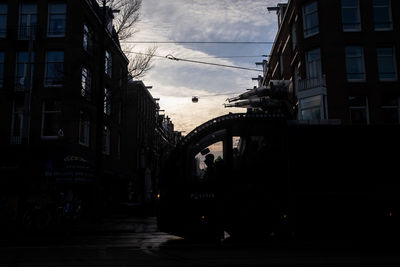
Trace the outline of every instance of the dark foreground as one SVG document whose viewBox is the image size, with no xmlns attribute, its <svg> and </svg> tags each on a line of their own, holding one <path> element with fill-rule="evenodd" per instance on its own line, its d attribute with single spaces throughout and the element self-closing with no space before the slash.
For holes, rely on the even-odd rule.
<svg viewBox="0 0 400 267">
<path fill-rule="evenodd" d="M 226 238 L 218 242 L 204 242 L 187 240 L 158 231 L 155 218 L 121 218 L 106 219 L 102 224 L 90 225 L 83 225 L 71 229 L 67 232 L 44 235 L 17 236 L 11 239 L 2 238 L 0 244 L 0 267 L 11 266 L 111 266 L 275 266 L 400 266 L 400 247 L 382 241 L 373 245 L 359 244 L 344 240 L 340 241 L 279 241 L 271 239 L 245 240 L 235 240 L 226 235 Z"/>
</svg>

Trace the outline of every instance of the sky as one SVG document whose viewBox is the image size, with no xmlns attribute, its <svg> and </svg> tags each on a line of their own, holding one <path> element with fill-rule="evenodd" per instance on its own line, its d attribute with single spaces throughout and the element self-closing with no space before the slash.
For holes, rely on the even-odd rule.
<svg viewBox="0 0 400 267">
<path fill-rule="evenodd" d="M 252 80 L 263 72 L 221 67 L 173 60 L 164 58 L 168 55 L 178 58 L 256 69 L 262 69 L 254 63 L 261 62 L 270 51 L 271 44 L 255 44 L 173 43 L 180 42 L 273 42 L 277 31 L 277 22 L 276 13 L 267 11 L 267 7 L 275 6 L 280 0 L 143 0 L 141 12 L 141 20 L 136 26 L 138 31 L 128 42 L 122 43 L 124 51 L 142 52 L 148 47 L 157 45 L 157 51 L 153 63 L 153 67 L 142 79 L 146 86 L 152 86 L 151 93 L 154 98 L 160 98 L 159 103 L 164 113 L 172 119 L 176 131 L 182 131 L 184 136 L 201 124 L 215 117 L 229 113 L 246 112 L 244 108 L 225 108 L 226 99 L 237 95 L 255 86 L 257 82 Z M 155 41 L 169 43 L 136 43 L 134 42 Z M 192 102 L 192 96 L 197 96 L 199 100 L 196 104 Z"/>
</svg>

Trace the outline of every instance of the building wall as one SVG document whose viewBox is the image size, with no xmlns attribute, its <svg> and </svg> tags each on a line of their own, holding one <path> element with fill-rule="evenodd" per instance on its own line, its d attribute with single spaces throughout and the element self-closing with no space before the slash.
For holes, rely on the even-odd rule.
<svg viewBox="0 0 400 267">
<path fill-rule="evenodd" d="M 347 32 L 343 31 L 341 0 L 326 1 L 290 0 L 284 18 L 272 49 L 268 67 L 264 77 L 264 84 L 273 79 L 284 79 L 293 81 L 294 89 L 291 94 L 295 97 L 300 95 L 298 93 L 299 87 L 295 77 L 296 66 L 298 69 L 298 77 L 302 80 L 307 79 L 306 60 L 306 53 L 316 48 L 320 48 L 322 75 L 318 91 L 325 96 L 326 115 L 324 119 L 339 119 L 345 122 L 350 122 L 351 118 L 349 108 L 350 104 L 349 97 L 356 96 L 367 97 L 368 103 L 369 123 L 379 123 L 386 121 L 381 110 L 387 96 L 398 98 L 400 95 L 398 89 L 400 85 L 398 79 L 394 81 L 380 81 L 378 76 L 377 53 L 377 47 L 395 47 L 395 61 L 398 78 L 400 42 L 399 16 L 396 15 L 400 9 L 400 2 L 390 0 L 393 30 L 379 31 L 374 30 L 373 0 L 367 0 L 359 1 L 361 31 L 353 32 Z M 366 80 L 361 82 L 351 82 L 347 80 L 345 46 L 359 46 L 363 48 Z M 318 5 L 318 19 L 319 33 L 308 37 L 304 37 L 302 8 L 306 5 L 314 2 Z M 293 50 L 293 36 L 291 27 L 294 23 L 296 30 L 296 46 Z"/>
<path fill-rule="evenodd" d="M 141 162 L 140 156 L 142 152 L 144 158 L 144 151 L 150 151 L 153 144 L 156 113 L 156 103 L 155 101 L 142 81 L 129 81 L 128 86 L 127 115 L 127 122 L 129 122 L 127 129 L 127 135 L 130 139 L 127 141 L 128 147 L 128 152 L 129 156 L 127 157 L 129 165 L 136 169 L 148 167 L 145 162 Z"/>
<path fill-rule="evenodd" d="M 0 90 L 0 121 L 2 125 L 0 132 L 0 144 L 2 151 L 8 151 L 0 157 L 0 173 L 13 165 L 17 171 L 13 174 L 8 171 L 7 176 L 23 179 L 27 184 L 50 181 L 53 187 L 68 180 L 69 184 L 90 182 L 81 178 L 82 172 L 73 174 L 68 167 L 72 161 L 86 162 L 85 170 L 90 169 L 90 174 L 82 175 L 90 180 L 92 184 L 100 180 L 98 169 L 100 165 L 102 173 L 110 179 L 120 178 L 128 173 L 128 168 L 122 164 L 121 157 L 123 153 L 125 138 L 124 134 L 125 120 L 123 110 L 126 104 L 127 68 L 128 60 L 121 50 L 115 32 L 102 32 L 101 9 L 94 1 L 88 0 L 77 1 L 69 0 L 54 2 L 43 0 L 29 2 L 37 4 L 37 31 L 33 41 L 21 40 L 18 35 L 20 12 L 20 4 L 28 2 L 10 0 L 2 3 L 7 3 L 7 27 L 6 36 L 0 39 L 0 52 L 4 52 L 4 79 L 3 86 Z M 16 74 L 16 55 L 18 51 L 27 51 L 31 43 L 34 54 L 33 75 L 31 96 L 30 129 L 29 142 L 11 142 L 11 133 L 13 102 L 18 99 L 23 104 L 26 94 L 22 91 L 17 91 L 14 82 Z M 64 79 L 60 85 L 51 87 L 45 85 L 46 51 L 64 51 L 63 70 Z M 43 104 L 47 100 L 59 100 L 59 112 L 56 120 L 63 134 L 50 139 L 42 138 Z M 48 17 L 48 3 L 66 3 L 65 35 L 58 37 L 47 37 Z M 81 112 L 86 113 L 89 119 L 89 143 L 83 146 L 79 141 Z M 110 153 L 102 155 L 100 151 L 102 134 L 97 131 L 106 125 L 110 128 Z M 82 95 L 82 66 L 91 71 L 91 98 Z M 88 25 L 93 38 L 92 47 L 89 53 L 83 47 L 84 25 Z M 103 114 L 104 86 L 111 92 L 111 115 Z M 103 48 L 110 52 L 112 59 L 112 75 L 105 74 L 104 58 L 105 54 Z M 100 153 L 102 160 L 98 160 Z"/>
</svg>

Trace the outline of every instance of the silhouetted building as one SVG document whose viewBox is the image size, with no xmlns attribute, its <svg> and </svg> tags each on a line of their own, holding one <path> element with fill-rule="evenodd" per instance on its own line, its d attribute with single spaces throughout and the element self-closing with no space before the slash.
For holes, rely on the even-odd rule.
<svg viewBox="0 0 400 267">
<path fill-rule="evenodd" d="M 158 186 L 160 181 L 161 171 L 164 167 L 164 164 L 170 153 L 177 144 L 177 142 L 181 133 L 174 130 L 174 125 L 169 117 L 162 114 L 158 114 L 157 116 L 155 132 L 155 138 L 154 149 L 156 156 L 157 163 L 157 168 L 155 171 L 155 185 Z M 159 188 L 154 188 L 157 190 Z"/>
<path fill-rule="evenodd" d="M 279 28 L 271 52 L 270 59 L 264 67 L 264 77 L 263 84 L 268 85 L 270 80 L 291 80 L 290 96 L 297 109 L 297 118 L 301 120 L 316 120 L 339 119 L 346 123 L 360 123 L 364 124 L 385 123 L 399 123 L 399 117 L 400 84 L 398 79 L 400 42 L 400 2 L 392 0 L 291 0 L 286 4 L 279 4 L 268 9 L 277 12 Z"/>
<path fill-rule="evenodd" d="M 126 163 L 135 174 L 129 185 L 130 195 L 129 202 L 144 205 L 151 204 L 158 191 L 159 178 L 162 167 L 169 152 L 176 145 L 176 134 L 174 134 L 172 121 L 169 118 L 159 114 L 161 110 L 158 101 L 151 94 L 149 90 L 150 87 L 145 85 L 142 81 L 132 80 L 128 82 L 126 114 L 126 135 L 128 138 L 126 144 L 127 157 L 126 158 Z"/>
<path fill-rule="evenodd" d="M 126 133 L 128 137 L 126 145 L 127 153 L 127 163 L 135 173 L 135 177 L 133 181 L 132 190 L 129 201 L 143 203 L 146 198 L 146 193 L 152 195 L 153 179 L 153 172 L 155 167 L 153 164 L 154 157 L 155 157 L 153 149 L 157 109 L 157 103 L 150 93 L 148 89 L 142 81 L 129 81 L 128 85 L 126 114 L 127 118 L 127 131 Z"/>
<path fill-rule="evenodd" d="M 124 115 L 127 69 L 128 60 L 121 50 L 116 33 L 112 26 L 112 11 L 108 8 L 104 11 L 94 0 L 30 1 L 9 0 L 0 4 L 0 119 L 2 126 L 0 132 L 0 144 L 2 153 L 0 157 L 1 195 L 6 195 L 22 205 L 26 199 L 39 193 L 44 193 L 48 196 L 64 191 L 73 190 L 85 203 L 96 201 L 98 206 L 102 206 L 101 202 L 119 198 L 122 182 L 130 177 L 129 169 L 120 161 L 125 155 L 123 142 L 128 138 L 122 134 L 126 119 Z"/>
</svg>

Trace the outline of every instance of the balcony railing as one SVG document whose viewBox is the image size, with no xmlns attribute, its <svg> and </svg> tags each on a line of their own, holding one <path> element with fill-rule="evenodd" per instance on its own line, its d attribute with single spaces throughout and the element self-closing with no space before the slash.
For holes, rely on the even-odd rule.
<svg viewBox="0 0 400 267">
<path fill-rule="evenodd" d="M 298 80 L 297 86 L 298 84 L 298 92 L 316 88 L 325 87 L 326 87 L 326 76 L 324 75 L 318 77 L 305 79 L 303 80 Z"/>
</svg>

